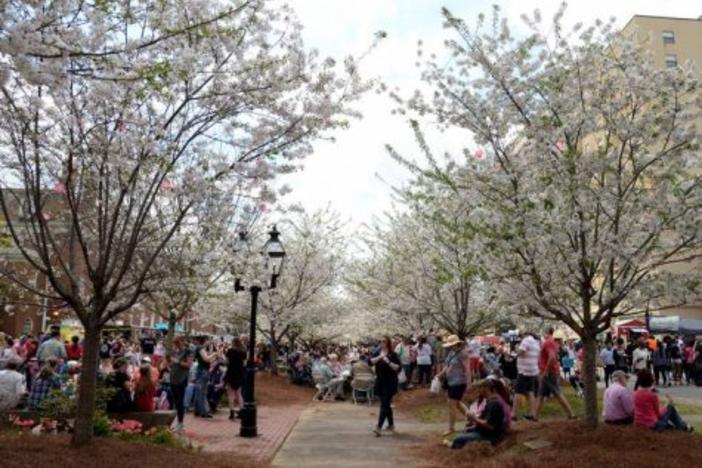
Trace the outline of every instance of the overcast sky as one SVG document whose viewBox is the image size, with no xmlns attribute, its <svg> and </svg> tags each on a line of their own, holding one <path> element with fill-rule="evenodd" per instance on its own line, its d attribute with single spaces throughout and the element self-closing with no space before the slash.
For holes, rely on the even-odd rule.
<svg viewBox="0 0 702 468">
<path fill-rule="evenodd" d="M 557 0 L 530 1 L 526 0 L 487 1 L 480 0 L 289 0 L 304 26 L 304 37 L 307 46 L 319 49 L 322 55 L 341 59 L 348 54 L 357 55 L 368 47 L 376 31 L 385 30 L 389 35 L 362 65 L 362 70 L 368 77 L 379 76 L 390 86 L 400 86 L 408 95 L 420 86 L 416 58 L 417 40 L 423 39 L 426 52 L 435 51 L 440 54 L 442 42 L 447 33 L 442 27 L 440 11 L 443 5 L 472 25 L 480 12 L 490 14 L 492 4 L 498 4 L 508 16 L 513 31 L 521 27 L 520 15 L 540 8 L 545 24 L 561 2 Z M 320 142 L 315 145 L 315 152 L 306 160 L 303 172 L 284 177 L 283 182 L 291 186 L 293 192 L 285 197 L 284 203 L 300 203 L 310 211 L 329 204 L 349 221 L 349 235 L 361 225 L 391 207 L 390 184 L 400 184 L 410 175 L 389 157 L 383 145 L 390 143 L 406 156 L 416 160 L 416 147 L 405 118 L 391 114 L 392 102 L 385 96 L 369 93 L 356 106 L 364 115 L 363 120 L 353 121 L 350 129 L 334 132 L 335 142 Z M 566 25 L 582 21 L 587 25 L 597 18 L 615 17 L 621 27 L 635 14 L 688 17 L 702 16 L 702 3 L 690 0 L 578 0 L 570 2 L 565 18 Z M 433 146 L 440 150 L 450 150 L 452 146 L 470 146 L 470 142 L 452 142 L 450 138 L 434 138 Z"/>
</svg>

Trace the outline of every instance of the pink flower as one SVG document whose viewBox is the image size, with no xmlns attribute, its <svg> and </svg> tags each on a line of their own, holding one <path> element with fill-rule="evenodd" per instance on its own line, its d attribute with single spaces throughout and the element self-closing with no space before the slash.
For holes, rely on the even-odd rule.
<svg viewBox="0 0 702 468">
<path fill-rule="evenodd" d="M 112 429 L 118 432 L 133 433 L 140 432 L 143 426 L 141 422 L 134 420 L 125 420 L 121 421 L 116 421 L 112 423 Z"/>
<path fill-rule="evenodd" d="M 55 193 L 61 194 L 65 194 L 66 192 L 66 188 L 64 184 L 60 181 L 57 181 L 53 189 Z"/>
</svg>

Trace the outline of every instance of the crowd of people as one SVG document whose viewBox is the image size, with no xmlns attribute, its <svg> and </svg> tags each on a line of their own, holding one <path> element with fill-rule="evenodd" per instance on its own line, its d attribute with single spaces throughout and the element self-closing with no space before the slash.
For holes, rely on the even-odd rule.
<svg viewBox="0 0 702 468">
<path fill-rule="evenodd" d="M 378 342 L 345 346 L 330 344 L 304 349 L 285 346 L 278 351 L 287 358 L 288 373 L 293 382 L 318 386 L 318 399 L 345 400 L 347 395 L 363 389 L 365 399 L 379 399 L 380 409 L 374 435 L 395 429 L 392 401 L 397 392 L 421 388 L 445 392 L 449 413 L 445 436 L 462 432 L 447 444 L 455 449 L 480 439 L 498 443 L 519 418 L 538 422 L 546 399 L 554 397 L 568 418 L 576 418 L 559 382 L 568 381 L 581 397 L 584 348 L 573 340 L 557 340 L 549 328 L 542 337 L 530 332 L 488 346 L 472 335 L 464 340 L 454 335 L 445 337 L 438 333 L 385 337 Z M 175 336 L 169 354 L 164 337 L 149 330 L 134 340 L 119 334 L 106 334 L 99 345 L 99 383 L 112 390 L 107 406 L 108 413 L 147 412 L 168 408 L 176 411 L 175 430 L 182 431 L 185 412 L 191 409 L 195 417 L 211 418 L 225 393 L 231 421 L 237 419 L 243 403 L 247 339 L 243 336 L 226 341 L 205 336 L 191 337 Z M 604 388 L 604 421 L 613 424 L 633 424 L 658 430 L 671 429 L 691 430 L 678 413 L 669 394 L 662 405 L 655 386 L 702 385 L 702 345 L 673 335 L 658 340 L 648 336 L 628 341 L 607 337 L 596 354 Z M 40 409 L 43 402 L 57 394 L 72 395 L 76 392 L 84 349 L 79 336 L 63 341 L 58 327 L 52 327 L 41 337 L 24 336 L 17 339 L 0 334 L 0 412 L 17 408 Z M 258 345 L 254 361 L 263 368 L 272 366 L 275 358 L 270 345 Z"/>
<path fill-rule="evenodd" d="M 229 344 L 203 335 L 191 339 L 181 336 L 174 337 L 172 353 L 167 353 L 165 339 L 149 330 L 133 341 L 122 335 L 105 335 L 99 346 L 99 385 L 110 390 L 106 407 L 107 413 L 151 412 L 157 410 L 176 409 L 176 431 L 182 431 L 185 411 L 192 408 L 195 417 L 210 418 L 219 406 L 222 396 L 226 391 L 230 419 L 236 419 L 243 404 L 242 391 L 246 357 L 245 338 L 234 337 Z M 0 412 L 16 409 L 41 410 L 43 402 L 58 395 L 74 396 L 76 392 L 83 356 L 83 341 L 76 335 L 67 342 L 61 339 L 59 327 L 53 325 L 47 333 L 38 338 L 27 336 L 16 339 L 0 334 Z"/>
<path fill-rule="evenodd" d="M 335 347 L 292 352 L 290 356 L 291 378 L 309 375 L 312 381 L 325 387 L 336 400 L 343 400 L 345 394 L 370 380 L 380 405 L 378 422 L 372 433 L 378 436 L 395 428 L 391 402 L 398 391 L 439 386 L 446 392 L 449 413 L 446 437 L 457 432 L 457 423 L 468 424 L 447 445 L 457 449 L 473 441 L 499 442 L 518 419 L 538 421 L 547 398 L 555 398 L 567 418 L 577 418 L 561 387 L 561 381 L 569 382 L 578 396 L 583 396 L 584 384 L 581 377 L 584 360 L 584 348 L 578 341 L 555 339 L 551 328 L 543 335 L 525 333 L 513 340 L 501 340 L 494 346 L 482 344 L 475 336 L 463 341 L 454 335 L 444 338 L 438 334 L 386 337 L 376 344 L 365 346 Z M 658 430 L 672 429 L 693 430 L 679 417 L 671 396 L 665 395 L 666 404 L 660 404 L 656 386 L 695 384 L 702 371 L 702 345 L 676 336 L 667 336 L 658 341 L 644 336 L 625 345 L 624 340 L 607 338 L 597 351 L 598 378 L 605 386 L 603 415 L 605 422 L 613 424 L 632 424 Z"/>
</svg>

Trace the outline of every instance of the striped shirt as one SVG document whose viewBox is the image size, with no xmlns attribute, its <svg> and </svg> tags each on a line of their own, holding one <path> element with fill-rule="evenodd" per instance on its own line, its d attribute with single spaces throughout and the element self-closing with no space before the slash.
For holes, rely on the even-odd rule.
<svg viewBox="0 0 702 468">
<path fill-rule="evenodd" d="M 524 351 L 524 355 L 519 355 L 517 361 L 518 373 L 526 376 L 538 376 L 539 374 L 538 361 L 541 348 L 540 342 L 535 339 L 530 335 L 527 335 L 521 342 L 518 348 L 519 351 Z"/>
</svg>

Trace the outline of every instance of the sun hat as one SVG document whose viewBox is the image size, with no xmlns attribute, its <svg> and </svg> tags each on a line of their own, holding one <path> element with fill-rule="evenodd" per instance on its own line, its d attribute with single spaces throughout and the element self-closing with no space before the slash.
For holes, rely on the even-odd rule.
<svg viewBox="0 0 702 468">
<path fill-rule="evenodd" d="M 450 335 L 443 344 L 443 347 L 446 348 L 454 346 L 464 342 L 456 335 Z"/>
</svg>

